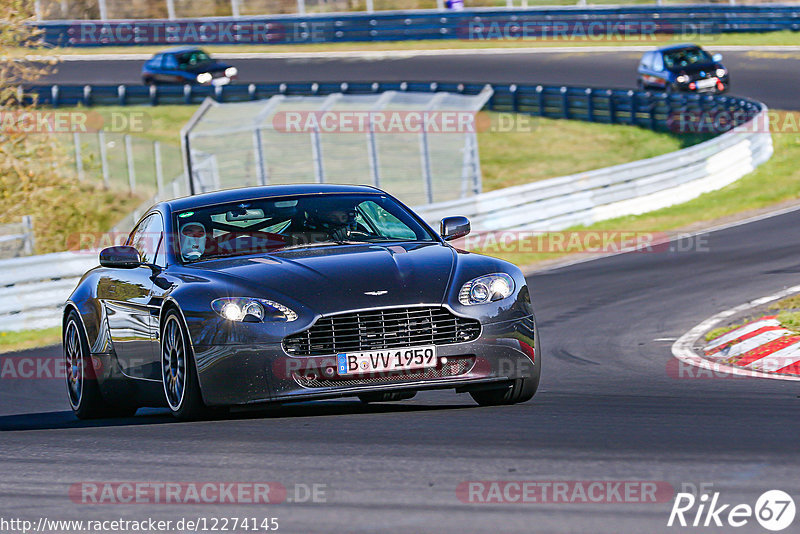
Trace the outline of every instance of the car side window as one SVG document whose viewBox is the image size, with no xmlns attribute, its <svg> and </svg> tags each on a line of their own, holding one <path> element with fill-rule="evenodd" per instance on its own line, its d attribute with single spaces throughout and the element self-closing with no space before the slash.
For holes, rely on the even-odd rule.
<svg viewBox="0 0 800 534">
<path fill-rule="evenodd" d="M 163 57 L 162 68 L 172 70 L 178 69 L 178 64 L 177 60 L 175 56 L 171 54 L 165 54 Z"/>
<path fill-rule="evenodd" d="M 645 69 L 651 69 L 652 67 L 654 53 L 652 52 L 648 52 L 643 55 L 641 62 L 641 67 Z"/>
<path fill-rule="evenodd" d="M 368 224 L 376 228 L 383 237 L 397 239 L 416 239 L 417 237 L 414 231 L 397 218 L 375 202 L 367 201 L 358 205 L 357 222 L 361 222 L 364 218 Z"/>
<path fill-rule="evenodd" d="M 163 250 L 166 248 L 162 246 L 163 236 L 163 224 L 160 214 L 156 213 L 149 216 L 140 223 L 131 235 L 128 241 L 128 245 L 136 248 L 139 253 L 140 260 L 145 263 L 155 264 L 164 267 L 165 265 Z"/>
<path fill-rule="evenodd" d="M 654 58 L 653 70 L 657 71 L 661 71 L 664 69 L 663 58 L 661 53 L 655 53 Z"/>
</svg>

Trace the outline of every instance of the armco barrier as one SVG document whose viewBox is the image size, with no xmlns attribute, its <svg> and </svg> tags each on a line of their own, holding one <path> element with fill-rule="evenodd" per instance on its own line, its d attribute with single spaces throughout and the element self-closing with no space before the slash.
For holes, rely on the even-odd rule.
<svg viewBox="0 0 800 534">
<path fill-rule="evenodd" d="M 800 5 L 739 5 L 699 4 L 678 6 L 594 6 L 497 9 L 493 8 L 445 12 L 434 10 L 398 11 L 375 13 L 344 13 L 317 15 L 285 15 L 167 20 L 57 21 L 36 23 L 43 30 L 46 43 L 58 46 L 118 46 L 196 44 L 280 44 L 435 39 L 515 39 L 536 37 L 555 38 L 581 35 L 585 37 L 647 35 L 659 33 L 685 34 L 689 40 L 697 34 L 733 32 L 761 32 L 783 30 L 800 31 Z"/>
<path fill-rule="evenodd" d="M 89 269 L 99 264 L 97 254 L 64 252 L 60 253 L 26 257 L 0 261 L 0 279 L 3 287 L 0 287 L 0 331 L 13 331 L 51 327 L 59 324 L 64 302 L 75 287 L 81 276 Z"/>
<path fill-rule="evenodd" d="M 688 201 L 706 192 L 715 190 L 734 182 L 768 159 L 773 154 L 772 139 L 767 127 L 766 106 L 762 112 L 748 123 L 703 143 L 665 155 L 597 170 L 532 183 L 481 194 L 464 199 L 417 207 L 416 211 L 432 225 L 445 216 L 462 215 L 470 218 L 474 231 L 521 230 L 545 231 L 562 229 L 577 225 L 588 225 L 601 220 L 642 213 Z"/>
<path fill-rule="evenodd" d="M 551 118 L 563 118 L 596 122 L 629 124 L 656 130 L 668 130 L 680 127 L 692 130 L 703 130 L 703 126 L 694 126 L 695 121 L 729 117 L 736 125 L 748 120 L 760 110 L 760 103 L 751 100 L 735 97 L 583 87 L 505 84 L 489 84 L 495 92 L 485 108 L 490 110 L 522 113 Z M 28 98 L 48 106 L 139 105 L 177 104 L 198 105 L 209 96 L 220 102 L 238 102 L 263 99 L 276 95 L 325 95 L 333 93 L 366 94 L 393 91 L 431 92 L 442 91 L 477 95 L 486 87 L 485 83 L 449 83 L 404 81 L 400 82 L 309 82 L 297 83 L 233 85 L 212 87 L 206 86 L 78 85 L 38 85 L 25 88 Z M 719 133 L 732 125 L 727 120 L 713 130 L 705 129 L 706 133 Z M 675 119 L 681 119 L 684 123 L 676 124 Z"/>
</svg>

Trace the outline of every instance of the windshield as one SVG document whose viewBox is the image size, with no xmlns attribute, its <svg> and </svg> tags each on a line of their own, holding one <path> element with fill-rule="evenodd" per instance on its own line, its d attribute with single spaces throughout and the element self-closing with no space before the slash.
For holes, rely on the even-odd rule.
<svg viewBox="0 0 800 534">
<path fill-rule="evenodd" d="M 210 62 L 211 60 L 210 56 L 202 50 L 195 50 L 177 55 L 179 65 L 182 68 L 192 68 L 196 66 Z"/>
<path fill-rule="evenodd" d="M 702 64 L 706 64 L 712 62 L 711 56 L 705 51 L 696 47 L 688 48 L 670 51 L 664 53 L 664 63 L 668 69 L 679 69 Z"/>
<path fill-rule="evenodd" d="M 178 233 L 178 253 L 184 262 L 200 261 L 205 259 L 276 251 L 294 248 L 351 243 L 374 243 L 398 241 L 435 241 L 434 237 L 405 209 L 386 195 L 376 194 L 324 194 L 326 195 L 290 196 L 224 204 L 176 213 L 175 218 Z"/>
</svg>

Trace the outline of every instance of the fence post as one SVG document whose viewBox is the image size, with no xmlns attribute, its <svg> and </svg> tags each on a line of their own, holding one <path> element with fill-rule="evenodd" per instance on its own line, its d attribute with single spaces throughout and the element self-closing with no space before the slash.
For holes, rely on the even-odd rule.
<svg viewBox="0 0 800 534">
<path fill-rule="evenodd" d="M 34 6 L 35 18 L 37 21 L 41 21 L 42 19 L 41 0 L 35 0 L 34 2 Z"/>
<path fill-rule="evenodd" d="M 374 127 L 374 120 L 371 113 L 370 114 L 368 122 L 367 143 L 369 162 L 373 185 L 376 187 L 380 187 L 380 171 L 379 166 L 377 146 Z"/>
<path fill-rule="evenodd" d="M 430 164 L 430 155 L 429 150 L 427 129 L 423 120 L 420 137 L 421 168 L 422 172 L 423 184 L 426 195 L 427 203 L 433 203 L 433 199 L 432 180 Z"/>
<path fill-rule="evenodd" d="M 268 181 L 265 158 L 264 158 L 261 128 L 255 127 L 253 134 L 253 141 L 258 179 L 260 185 L 267 185 Z"/>
<path fill-rule="evenodd" d="M 134 194 L 136 187 L 136 179 L 135 174 L 133 154 L 132 147 L 132 139 L 130 135 L 126 134 L 124 137 L 126 155 L 127 157 L 127 163 L 128 173 L 130 192 Z"/>
<path fill-rule="evenodd" d="M 108 14 L 106 0 L 99 0 L 98 3 L 99 4 L 100 18 L 102 20 L 107 20 L 108 18 Z"/>
<path fill-rule="evenodd" d="M 306 12 L 305 7 L 305 0 L 297 0 L 297 11 L 299 15 L 305 15 Z"/>
<path fill-rule="evenodd" d="M 163 183 L 163 172 L 161 152 L 161 146 L 159 141 L 154 141 L 153 145 L 154 153 L 154 158 L 156 177 L 157 190 L 158 200 L 164 200 Z"/>
<path fill-rule="evenodd" d="M 371 13 L 374 12 L 374 0 L 366 0 L 366 8 L 367 12 Z"/>
<path fill-rule="evenodd" d="M 103 178 L 105 186 L 108 189 L 110 186 L 109 174 L 107 156 L 107 149 L 105 139 L 105 132 L 102 130 L 98 130 L 98 142 L 100 151 L 101 159 L 101 165 Z"/>
<path fill-rule="evenodd" d="M 175 9 L 174 0 L 166 0 L 168 15 L 168 19 L 171 20 L 175 20 L 176 18 L 176 14 Z"/>
<path fill-rule="evenodd" d="M 75 154 L 76 168 L 79 180 L 84 180 L 84 169 L 81 150 L 80 137 L 78 132 L 73 133 L 74 152 Z"/>
<path fill-rule="evenodd" d="M 231 4 L 232 16 L 236 18 L 240 17 L 239 2 L 239 0 L 231 0 Z"/>
<path fill-rule="evenodd" d="M 315 125 L 311 132 L 312 156 L 314 165 L 315 177 L 317 183 L 325 183 L 322 151 L 321 146 L 320 133 L 317 125 Z"/>
<path fill-rule="evenodd" d="M 22 224 L 24 233 L 23 246 L 23 254 L 27 256 L 33 255 L 35 246 L 35 241 L 33 229 L 32 218 L 31 216 L 22 216 Z"/>
</svg>

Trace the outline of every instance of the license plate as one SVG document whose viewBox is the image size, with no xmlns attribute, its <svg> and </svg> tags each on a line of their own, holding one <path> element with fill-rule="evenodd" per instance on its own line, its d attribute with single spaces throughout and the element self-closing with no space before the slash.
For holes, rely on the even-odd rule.
<svg viewBox="0 0 800 534">
<path fill-rule="evenodd" d="M 435 367 L 437 363 L 436 346 L 422 346 L 407 348 L 378 350 L 347 353 L 338 353 L 337 358 L 338 375 L 350 375 L 402 371 Z"/>
<path fill-rule="evenodd" d="M 705 79 L 699 80 L 695 83 L 698 89 L 703 89 L 712 87 L 716 85 L 717 80 L 714 78 L 708 78 L 710 79 Z"/>
</svg>

